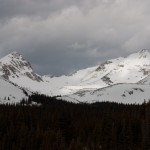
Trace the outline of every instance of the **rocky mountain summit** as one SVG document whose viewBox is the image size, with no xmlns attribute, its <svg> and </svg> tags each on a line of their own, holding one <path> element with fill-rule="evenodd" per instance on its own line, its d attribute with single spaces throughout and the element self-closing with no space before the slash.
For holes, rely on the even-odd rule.
<svg viewBox="0 0 150 150">
<path fill-rule="evenodd" d="M 23 56 L 16 52 L 14 52 L 6 56 L 0 60 L 0 72 L 2 77 L 4 77 L 4 78 L 9 80 L 11 78 L 19 78 L 21 76 L 26 76 L 31 79 L 36 81 L 41 82 L 42 80 L 42 78 L 38 75 L 34 73 L 32 69 L 31 64 L 22 57 Z"/>
</svg>

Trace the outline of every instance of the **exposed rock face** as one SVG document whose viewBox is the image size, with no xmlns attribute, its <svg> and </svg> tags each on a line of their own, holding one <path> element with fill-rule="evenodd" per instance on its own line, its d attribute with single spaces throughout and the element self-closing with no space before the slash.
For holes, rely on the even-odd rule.
<svg viewBox="0 0 150 150">
<path fill-rule="evenodd" d="M 150 70 L 146 70 L 144 67 L 144 69 L 140 69 L 143 71 L 143 75 L 150 75 Z"/>
<path fill-rule="evenodd" d="M 96 69 L 96 71 L 100 71 L 105 69 L 105 65 L 111 64 L 113 62 L 111 61 L 107 61 L 103 63 Z"/>
<path fill-rule="evenodd" d="M 21 76 L 19 75 L 24 76 L 25 76 L 31 79 L 36 81 L 41 82 L 43 81 L 41 76 L 38 75 L 34 73 L 30 63 L 23 58 L 19 53 L 15 52 L 12 53 L 6 56 L 0 60 L 0 64 L 1 76 L 8 80 L 10 77 L 14 78 L 18 78 Z"/>
<path fill-rule="evenodd" d="M 102 80 L 107 84 L 110 85 L 114 84 L 113 83 L 107 75 L 106 74 L 103 78 L 102 76 Z"/>
</svg>

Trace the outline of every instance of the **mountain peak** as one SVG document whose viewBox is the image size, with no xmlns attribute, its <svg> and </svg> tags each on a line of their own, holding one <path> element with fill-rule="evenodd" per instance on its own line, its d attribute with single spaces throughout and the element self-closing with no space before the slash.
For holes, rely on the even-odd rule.
<svg viewBox="0 0 150 150">
<path fill-rule="evenodd" d="M 1 59 L 0 60 L 0 70 L 2 70 L 2 75 L 0 75 L 7 79 L 12 78 L 27 77 L 33 80 L 40 81 L 42 81 L 41 77 L 34 73 L 30 63 L 26 60 L 25 60 L 21 54 L 15 51 L 7 55 Z"/>
<path fill-rule="evenodd" d="M 143 49 L 139 51 L 138 54 L 141 55 L 150 55 L 150 50 L 147 49 Z"/>
<path fill-rule="evenodd" d="M 17 57 L 23 56 L 19 53 L 20 52 L 14 51 L 8 55 L 11 55 Z"/>
<path fill-rule="evenodd" d="M 2 59 L 6 59 L 7 61 L 7 59 L 11 60 L 15 60 L 16 59 L 22 61 L 26 61 L 27 62 L 19 52 L 15 51 L 13 51 L 13 52 L 9 54 L 2 58 Z"/>
<path fill-rule="evenodd" d="M 132 59 L 133 62 L 133 59 L 140 59 L 144 61 L 147 61 L 148 65 L 150 63 L 149 58 L 150 60 L 150 50 L 144 49 L 141 50 L 135 53 L 130 54 L 127 58 L 128 59 Z M 139 64 L 141 62 L 140 60 Z"/>
<path fill-rule="evenodd" d="M 27 62 L 19 52 L 15 51 L 13 51 L 13 52 L 7 55 L 0 59 L 3 63 L 11 63 L 9 62 L 18 60 L 19 62 L 19 60 L 22 61 L 26 61 Z"/>
<path fill-rule="evenodd" d="M 139 53 L 139 58 L 141 58 L 146 59 L 147 57 L 150 58 L 150 51 L 146 49 L 142 49 L 141 51 L 139 51 L 138 55 Z"/>
<path fill-rule="evenodd" d="M 0 62 L 5 65 L 11 65 L 18 68 L 18 69 L 22 69 L 21 70 L 25 68 L 23 67 L 26 67 L 30 70 L 32 70 L 32 68 L 30 64 L 27 60 L 25 60 L 21 54 L 16 51 L 13 51 L 13 52 L 0 59 Z"/>
<path fill-rule="evenodd" d="M 14 51 L 9 54 L 15 55 L 13 54 L 19 54 L 20 56 L 20 53 L 16 51 Z"/>
</svg>

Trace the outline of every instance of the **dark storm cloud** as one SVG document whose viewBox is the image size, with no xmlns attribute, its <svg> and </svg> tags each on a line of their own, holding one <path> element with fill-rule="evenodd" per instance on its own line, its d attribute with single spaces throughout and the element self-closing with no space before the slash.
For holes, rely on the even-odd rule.
<svg viewBox="0 0 150 150">
<path fill-rule="evenodd" d="M 0 0 L 0 17 L 1 19 L 5 18 L 18 17 L 24 16 L 31 17 L 35 16 L 40 18 L 45 16 L 45 17 L 50 15 L 51 13 L 55 13 L 59 12 L 63 9 L 65 9 L 71 6 L 77 6 L 79 7 L 84 5 L 87 6 L 92 6 L 97 1 L 93 0 L 94 1 L 92 2 L 88 1 L 90 0 L 81 0 L 83 1 L 77 0 Z"/>
<path fill-rule="evenodd" d="M 0 0 L 0 55 L 3 56 L 11 51 L 15 50 L 21 53 L 32 63 L 35 70 L 40 73 L 45 74 L 49 73 L 52 74 L 61 74 L 71 72 L 77 69 L 88 67 L 108 59 L 126 55 L 132 52 L 145 48 L 150 49 L 150 45 L 149 41 L 150 35 L 150 20 L 149 22 L 150 13 L 149 9 L 150 3 L 148 0 L 105 0 L 35 0 Z"/>
</svg>

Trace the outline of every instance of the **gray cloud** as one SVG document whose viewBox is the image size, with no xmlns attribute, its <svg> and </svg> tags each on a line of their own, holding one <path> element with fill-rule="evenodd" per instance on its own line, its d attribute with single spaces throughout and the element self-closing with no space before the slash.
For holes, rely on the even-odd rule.
<svg viewBox="0 0 150 150">
<path fill-rule="evenodd" d="M 149 36 L 150 38 L 150 20 L 149 22 L 150 13 L 149 9 L 150 3 L 148 0 L 105 0 L 82 0 L 84 1 L 76 0 L 35 0 L 0 0 L 0 55 L 2 56 L 14 50 L 20 52 L 32 63 L 35 70 L 40 73 L 45 74 L 49 73 L 54 74 L 60 74 L 67 73 L 80 68 L 88 67 L 108 59 L 126 55 L 132 52 L 145 48 L 150 50 Z"/>
</svg>

